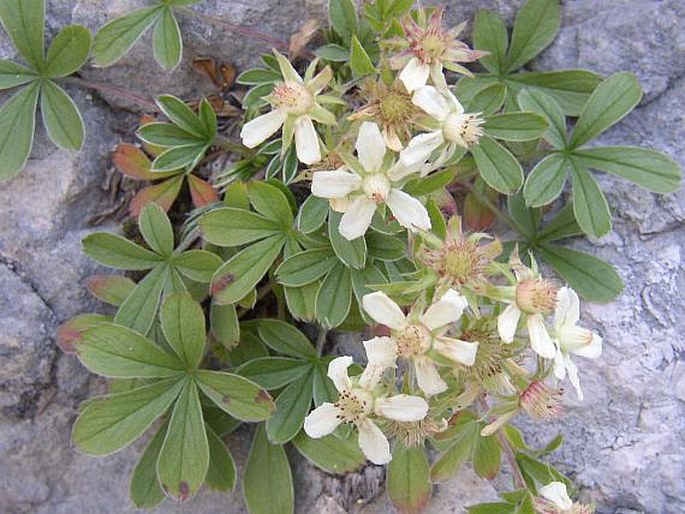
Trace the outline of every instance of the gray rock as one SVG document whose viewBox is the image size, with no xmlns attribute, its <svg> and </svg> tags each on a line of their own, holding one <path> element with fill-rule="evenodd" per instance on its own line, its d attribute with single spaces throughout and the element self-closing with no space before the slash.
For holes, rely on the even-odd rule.
<svg viewBox="0 0 685 514">
<path fill-rule="evenodd" d="M 112 94 L 89 95 L 75 90 L 88 127 L 88 144 L 79 154 L 54 150 L 39 128 L 37 146 L 25 172 L 0 189 L 3 216 L 0 228 L 0 403 L 0 513 L 135 512 L 127 497 L 129 474 L 142 447 L 143 441 L 116 455 L 97 460 L 80 454 L 70 445 L 70 430 L 81 400 L 105 389 L 102 382 L 89 376 L 75 358 L 55 351 L 54 335 L 57 325 L 76 313 L 96 308 L 82 288 L 84 278 L 99 269 L 80 253 L 80 238 L 91 229 L 86 222 L 106 201 L 100 185 L 109 166 L 109 152 L 124 132 L 128 138 L 135 121 L 120 111 L 146 109 Z M 569 394 L 567 417 L 550 425 L 524 424 L 533 441 L 542 442 L 561 430 L 567 441 L 552 460 L 577 481 L 584 499 L 596 501 L 599 512 L 683 512 L 685 508 L 684 458 L 685 408 L 685 370 L 681 332 L 685 310 L 681 291 L 685 290 L 682 255 L 685 240 L 683 192 L 659 198 L 612 176 L 600 176 L 614 213 L 614 230 L 600 241 L 575 240 L 570 244 L 616 264 L 626 283 L 625 293 L 612 305 L 585 305 L 581 321 L 604 334 L 605 354 L 597 361 L 577 359 L 587 399 L 581 405 Z M 531 64 L 533 69 L 585 67 L 607 74 L 627 69 L 636 73 L 645 87 L 646 97 L 636 112 L 600 138 L 602 144 L 632 144 L 654 147 L 685 163 L 684 79 L 685 57 L 684 5 L 682 1 L 575 0 L 565 2 L 563 28 L 553 46 Z M 149 34 L 115 68 L 84 70 L 82 77 L 149 98 L 164 91 L 188 97 L 208 92 L 209 84 L 190 69 L 193 56 L 208 55 L 236 64 L 240 70 L 256 62 L 258 53 L 270 50 L 265 42 L 200 18 L 180 17 L 185 41 L 184 61 L 176 71 L 166 74 L 153 65 Z M 382 468 L 370 467 L 348 478 L 328 477 L 294 454 L 290 454 L 298 487 L 297 512 L 328 513 L 350 512 L 387 513 Z M 209 0 L 190 8 L 285 42 L 306 18 L 325 18 L 322 0 L 245 2 Z M 49 3 L 48 27 L 52 33 L 66 23 L 82 23 L 93 29 L 132 7 L 146 4 L 141 0 L 54 0 Z M 455 481 L 437 488 L 429 513 L 462 512 L 465 505 L 496 499 L 496 491 L 506 487 L 506 476 L 490 484 L 466 470 Z M 157 512 L 246 512 L 238 489 L 231 496 L 206 492 L 182 507 L 167 502 Z M 521 1 L 471 0 L 448 6 L 449 21 L 470 20 L 479 7 L 496 9 L 510 23 Z M 239 466 L 244 465 L 249 445 L 249 430 L 241 431 L 229 442 Z M 6 38 L 0 38 L 0 56 L 14 55 Z"/>
</svg>

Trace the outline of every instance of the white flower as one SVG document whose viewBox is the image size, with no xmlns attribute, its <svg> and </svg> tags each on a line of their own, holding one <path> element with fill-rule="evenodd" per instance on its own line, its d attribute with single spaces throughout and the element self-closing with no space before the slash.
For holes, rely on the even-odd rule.
<svg viewBox="0 0 685 514">
<path fill-rule="evenodd" d="M 459 146 L 468 148 L 478 143 L 479 138 L 484 134 L 481 126 L 483 122 L 478 113 L 465 113 L 463 107 L 454 95 L 448 90 L 439 90 L 432 86 L 424 86 L 418 88 L 414 93 L 412 102 L 428 114 L 432 119 L 430 125 L 433 131 L 415 136 L 400 154 L 400 160 L 406 166 L 414 166 L 427 160 L 435 150 L 442 149 L 436 161 L 432 163 L 432 168 L 439 167 L 453 155 Z"/>
<path fill-rule="evenodd" d="M 424 399 L 416 396 L 401 394 L 387 397 L 379 393 L 376 388 L 385 369 L 394 366 L 395 356 L 387 353 L 379 342 L 383 337 L 364 342 L 369 359 L 374 359 L 375 365 L 369 364 L 360 377 L 349 378 L 347 370 L 353 361 L 351 357 L 345 356 L 334 359 L 329 364 L 328 375 L 340 393 L 337 403 L 325 402 L 306 417 L 304 425 L 305 432 L 312 438 L 319 438 L 330 434 L 342 423 L 354 423 L 359 431 L 358 443 L 361 449 L 368 459 L 376 464 L 385 464 L 391 460 L 389 442 L 384 434 L 371 418 L 375 416 L 402 422 L 420 421 L 427 415 L 428 405 Z"/>
<path fill-rule="evenodd" d="M 553 503 L 556 507 L 562 511 L 568 511 L 573 507 L 573 503 L 568 494 L 566 486 L 564 483 L 555 481 L 556 482 L 551 482 L 546 485 L 539 488 L 538 491 L 541 496 L 547 500 Z"/>
<path fill-rule="evenodd" d="M 329 199 L 334 209 L 344 212 L 339 227 L 340 233 L 349 241 L 364 235 L 370 225 L 377 206 L 384 203 L 388 206 L 401 226 L 413 231 L 430 229 L 431 225 L 427 211 L 420 201 L 402 191 L 400 181 L 420 168 L 409 169 L 398 162 L 390 166 L 385 158 L 386 154 L 385 142 L 377 125 L 371 122 L 363 122 L 360 128 L 356 144 L 358 163 L 353 171 L 344 166 L 336 170 L 315 172 L 312 179 L 312 195 Z"/>
<path fill-rule="evenodd" d="M 602 339 L 598 334 L 577 325 L 580 313 L 578 296 L 574 290 L 568 287 L 561 287 L 557 294 L 557 302 L 554 315 L 554 342 L 557 348 L 554 363 L 554 373 L 561 381 L 565 378 L 567 370 L 571 382 L 576 390 L 579 400 L 584 399 L 580 386 L 576 364 L 572 362 L 570 354 L 575 354 L 583 357 L 595 359 L 601 355 L 602 349 Z"/>
<path fill-rule="evenodd" d="M 523 265 L 518 257 L 518 250 L 513 250 L 511 262 L 516 275 L 517 283 L 515 287 L 510 288 L 513 294 L 509 305 L 498 315 L 498 331 L 501 339 L 506 343 L 511 343 L 515 336 L 519 321 L 524 314 L 530 340 L 531 346 L 536 353 L 545 358 L 551 359 L 555 358 L 557 351 L 545 324 L 544 315 L 551 313 L 555 306 L 557 290 L 552 283 L 540 277 L 537 272 Z"/>
<path fill-rule="evenodd" d="M 279 53 L 275 52 L 284 81 L 275 86 L 271 95 L 266 98 L 271 105 L 273 110 L 250 121 L 243 126 L 240 135 L 245 146 L 252 149 L 265 141 L 283 126 L 283 135 L 282 150 L 283 154 L 289 147 L 294 136 L 298 159 L 305 164 L 311 165 L 321 160 L 320 142 L 312 120 L 329 125 L 336 124 L 335 116 L 317 103 L 317 96 L 332 78 L 332 71 L 328 66 L 317 75 L 313 77 L 316 61 L 311 64 L 303 80 L 285 57 Z"/>
<path fill-rule="evenodd" d="M 440 356 L 454 362 L 470 367 L 475 361 L 478 343 L 459 340 L 444 336 L 450 324 L 458 321 L 467 305 L 466 299 L 451 288 L 439 300 L 434 303 L 416 320 L 409 319 L 413 316 L 405 316 L 399 306 L 381 291 L 365 295 L 362 299 L 363 308 L 375 321 L 389 327 L 392 335 L 383 342 L 389 352 L 393 352 L 397 355 L 412 360 L 415 369 L 418 386 L 425 393 L 431 395 L 446 391 L 447 385 L 439 375 L 436 365 L 430 357 L 430 352 L 434 352 Z"/>
</svg>

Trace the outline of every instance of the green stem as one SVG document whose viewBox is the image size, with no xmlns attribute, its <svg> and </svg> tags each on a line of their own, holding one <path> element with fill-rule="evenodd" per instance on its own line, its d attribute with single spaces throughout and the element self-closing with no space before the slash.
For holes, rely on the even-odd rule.
<svg viewBox="0 0 685 514">
<path fill-rule="evenodd" d="M 241 156 L 245 154 L 250 151 L 250 150 L 245 147 L 241 144 L 234 141 L 224 136 L 216 135 L 212 143 L 213 146 L 216 146 L 234 153 L 240 154 Z"/>
<path fill-rule="evenodd" d="M 320 327 L 317 337 L 316 342 L 316 352 L 319 357 L 322 357 L 323 349 L 327 339 L 327 335 L 328 331 L 322 327 Z"/>
</svg>

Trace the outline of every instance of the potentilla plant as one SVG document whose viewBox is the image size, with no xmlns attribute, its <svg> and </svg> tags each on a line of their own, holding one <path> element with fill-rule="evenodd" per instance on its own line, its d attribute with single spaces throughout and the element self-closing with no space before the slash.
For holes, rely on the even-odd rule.
<svg viewBox="0 0 685 514">
<path fill-rule="evenodd" d="M 263 66 L 238 75 L 243 124 L 221 123 L 221 105 L 208 100 L 188 102 L 165 94 L 156 102 L 167 119 L 145 124 L 137 133 L 153 161 L 131 144 L 117 151 L 117 166 L 140 182 L 169 179 L 135 198 L 135 226 L 127 238 L 104 232 L 84 238 L 84 252 L 103 265 L 131 274 L 94 277 L 89 283 L 90 293 L 114 307 L 110 314 L 82 314 L 60 328 L 59 347 L 76 355 L 89 370 L 109 379 L 110 393 L 85 402 L 74 429 L 74 443 L 84 453 L 105 456 L 144 436 L 148 443 L 132 473 L 131 498 L 136 506 L 150 508 L 169 498 L 185 502 L 206 487 L 232 492 L 238 472 L 225 440 L 237 429 L 253 437 L 241 480 L 246 508 L 253 514 L 294 513 L 293 479 L 286 444 L 327 474 L 344 475 L 370 465 L 385 465 L 388 500 L 401 513 L 417 513 L 428 509 L 433 485 L 451 480 L 467 462 L 485 480 L 497 476 L 504 458 L 514 480 L 499 502 L 469 506 L 470 513 L 590 513 L 594 507 L 574 500 L 575 486 L 550 463 L 549 455 L 562 443 L 559 435 L 542 448 L 531 448 L 515 425 L 524 416 L 538 422 L 563 423 L 566 377 L 583 400 L 578 365 L 602 357 L 602 336 L 582 323 L 580 298 L 608 302 L 621 291 L 620 277 L 608 263 L 558 244 L 564 238 L 586 234 L 599 237 L 611 227 L 608 206 L 589 168 L 616 174 L 662 194 L 679 188 L 680 171 L 672 160 L 649 149 L 584 146 L 636 106 L 642 92 L 630 73 L 604 78 L 584 70 L 561 70 L 550 74 L 516 72 L 551 42 L 561 21 L 556 0 L 529 0 L 516 18 L 510 42 L 503 21 L 485 10 L 476 17 L 473 43 L 460 40 L 464 26 L 445 26 L 443 8 L 414 8 L 411 0 L 367 0 L 358 12 L 352 0 L 331 0 L 324 45 L 302 52 L 303 31 L 292 40 L 305 59 L 275 51 L 262 56 Z M 193 14 L 184 1 L 166 1 L 110 21 L 96 39 L 96 57 L 101 65 L 118 60 L 149 26 L 177 41 L 175 12 Z M 31 69 L 5 62 L 2 86 L 49 84 L 60 76 L 51 60 L 33 54 L 21 27 L 43 26 L 0 0 L 0 17 Z M 216 190 L 208 194 L 205 181 L 216 159 L 229 154 L 234 163 L 212 180 Z M 186 176 L 197 208 L 188 214 L 183 200 L 173 203 Z M 358 344 L 338 348 L 336 333 L 350 331 Z M 12 99 L 0 112 L 0 130 L 17 109 Z M 496 235 L 507 227 L 521 236 L 506 242 Z M 178 50 L 157 60 L 170 66 L 181 58 Z M 573 185 L 568 204 L 564 186 L 568 175 Z M 154 36 L 157 53 L 167 47 Z"/>
</svg>

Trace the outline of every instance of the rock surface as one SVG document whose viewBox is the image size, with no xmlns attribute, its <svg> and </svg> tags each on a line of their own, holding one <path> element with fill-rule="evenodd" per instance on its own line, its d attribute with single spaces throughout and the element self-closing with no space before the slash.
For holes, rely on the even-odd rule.
<svg viewBox="0 0 685 514">
<path fill-rule="evenodd" d="M 80 238 L 91 229 L 86 222 L 107 201 L 100 187 L 108 168 L 110 149 L 133 128 L 132 116 L 123 112 L 136 106 L 115 95 L 94 96 L 75 91 L 88 126 L 88 143 L 80 154 L 54 150 L 41 131 L 29 167 L 10 183 L 1 185 L 0 262 L 0 460 L 0 513 L 123 513 L 136 511 L 127 498 L 128 477 L 141 445 L 102 460 L 83 456 L 70 446 L 70 430 L 80 401 L 103 388 L 103 383 L 90 377 L 73 357 L 60 354 L 53 343 L 57 324 L 93 306 L 82 285 L 97 267 L 80 254 Z M 578 362 L 587 399 L 581 405 L 569 396 L 568 417 L 551 425 L 528 427 L 540 442 L 560 430 L 568 439 L 555 459 L 578 482 L 584 498 L 596 501 L 599 513 L 685 512 L 685 368 L 681 333 L 685 318 L 683 252 L 685 241 L 685 192 L 658 197 L 611 176 L 600 177 L 614 213 L 614 230 L 600 241 L 571 243 L 616 264 L 626 283 L 625 293 L 612 305 L 586 305 L 582 321 L 604 334 L 605 352 L 600 360 Z M 685 26 L 685 4 L 678 0 L 566 0 L 563 27 L 555 43 L 531 65 L 535 69 L 584 67 L 606 74 L 629 69 L 638 75 L 645 89 L 645 97 L 635 113 L 601 137 L 601 143 L 652 146 L 685 163 Z M 186 49 L 182 67 L 170 74 L 163 73 L 153 64 L 148 35 L 116 68 L 86 70 L 83 77 L 146 96 L 166 92 L 190 97 L 207 90 L 208 84 L 189 68 L 195 55 L 212 55 L 243 68 L 270 46 L 258 39 L 201 19 L 181 17 Z M 391 512 L 384 502 L 381 468 L 367 467 L 361 474 L 343 479 L 326 476 L 292 454 L 298 489 L 297 512 Z M 322 0 L 264 1 L 209 0 L 191 8 L 283 41 L 307 18 L 323 16 Z M 82 23 L 93 29 L 142 0 L 54 0 L 49 3 L 48 24 L 51 30 L 68 23 Z M 438 488 L 429 513 L 462 512 L 464 505 L 495 498 L 495 488 L 467 471 L 456 481 Z M 239 493 L 222 495 L 205 492 L 186 506 L 165 503 L 159 512 L 245 512 Z M 494 8 L 510 22 L 521 1 L 469 0 L 447 8 L 450 21 L 470 20 L 478 7 Z M 230 444 L 240 466 L 246 458 L 249 434 L 241 431 Z M 4 35 L 0 39 L 0 56 L 12 56 Z"/>
</svg>

